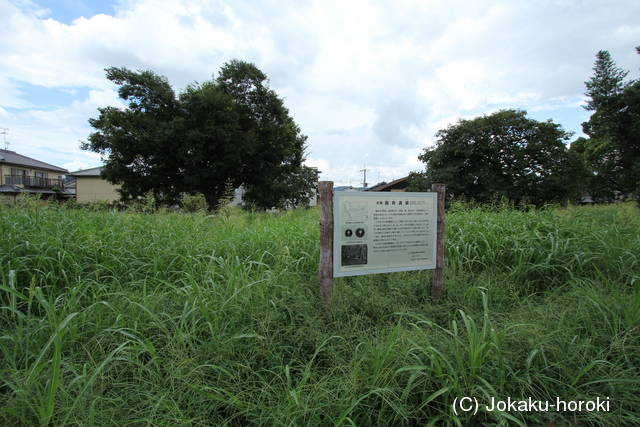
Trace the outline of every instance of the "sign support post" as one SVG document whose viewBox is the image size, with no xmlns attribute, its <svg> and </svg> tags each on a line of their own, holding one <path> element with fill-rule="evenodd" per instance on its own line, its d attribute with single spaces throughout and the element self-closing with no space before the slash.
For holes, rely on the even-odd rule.
<svg viewBox="0 0 640 427">
<path fill-rule="evenodd" d="M 333 181 L 319 181 L 320 210 L 320 253 L 319 270 L 320 292 L 321 299 L 325 309 L 329 310 L 331 302 L 333 283 L 333 237 L 334 233 L 333 212 Z"/>
<path fill-rule="evenodd" d="M 442 295 L 444 286 L 444 243 L 445 221 L 445 184 L 435 183 L 432 186 L 432 191 L 437 193 L 437 216 L 436 249 L 436 267 L 433 272 L 433 279 L 431 293 L 433 299 L 440 299 Z"/>
<path fill-rule="evenodd" d="M 433 183 L 430 193 L 384 193 L 370 192 L 334 193 L 332 181 L 320 181 L 318 187 L 320 210 L 320 232 L 319 279 L 321 303 L 326 311 L 330 310 L 334 277 L 338 277 L 415 270 L 433 269 L 431 295 L 434 300 L 440 299 L 444 291 L 444 262 L 445 208 L 445 184 Z"/>
</svg>

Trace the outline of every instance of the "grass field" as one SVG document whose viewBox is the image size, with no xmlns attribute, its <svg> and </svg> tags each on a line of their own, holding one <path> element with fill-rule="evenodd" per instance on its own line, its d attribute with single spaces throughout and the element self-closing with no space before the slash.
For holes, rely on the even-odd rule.
<svg viewBox="0 0 640 427">
<path fill-rule="evenodd" d="M 92 212 L 55 206 L 36 207 L 29 203 L 19 207 L 0 207 L 0 425 L 426 425 L 431 424 L 640 425 L 640 211 L 632 205 L 599 206 L 536 211 L 453 209 L 447 215 L 446 295 L 439 303 L 429 300 L 430 272 L 411 272 L 335 279 L 333 313 L 325 317 L 319 309 L 318 271 L 318 210 L 257 214 L 233 212 L 210 217 L 202 214 Z M 500 399 L 573 400 L 610 399 L 610 412 L 489 412 L 455 415 L 451 403 L 461 396 L 472 396 L 487 404 L 492 396 Z"/>
</svg>

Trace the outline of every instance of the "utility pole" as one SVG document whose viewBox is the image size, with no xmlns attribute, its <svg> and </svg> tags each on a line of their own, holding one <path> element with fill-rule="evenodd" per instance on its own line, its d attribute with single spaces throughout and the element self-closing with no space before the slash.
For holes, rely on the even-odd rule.
<svg viewBox="0 0 640 427">
<path fill-rule="evenodd" d="M 361 172 L 363 172 L 363 188 L 367 188 L 368 185 L 366 179 L 366 172 L 370 170 L 366 169 L 366 164 L 365 164 L 362 170 L 358 170 Z"/>
<path fill-rule="evenodd" d="M 5 150 L 8 150 L 9 145 L 10 145 L 8 141 L 7 143 L 7 138 L 6 136 L 9 130 L 9 128 L 0 128 L 0 134 L 2 134 L 3 135 L 4 147 Z"/>
</svg>

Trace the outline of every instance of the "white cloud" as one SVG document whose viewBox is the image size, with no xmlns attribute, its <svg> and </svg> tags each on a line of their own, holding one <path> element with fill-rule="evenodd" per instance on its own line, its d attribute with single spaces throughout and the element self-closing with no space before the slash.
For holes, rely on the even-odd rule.
<svg viewBox="0 0 640 427">
<path fill-rule="evenodd" d="M 81 141 L 85 141 L 90 131 L 87 121 L 89 117 L 97 117 L 97 108 L 109 105 L 117 106 L 121 105 L 116 93 L 112 88 L 107 90 L 90 90 L 87 99 L 74 101 L 71 105 L 49 110 L 30 109 L 7 112 L 4 116 L 0 114 L 2 121 L 9 130 L 10 149 L 35 158 L 57 165 L 77 163 L 93 166 L 100 164 L 100 158 L 97 154 L 80 150 Z"/>
<path fill-rule="evenodd" d="M 22 95 L 15 83 L 8 79 L 0 75 L 0 105 L 6 108 L 22 108 L 33 107 L 30 103 L 22 99 Z"/>
<path fill-rule="evenodd" d="M 315 159 L 308 156 L 304 163 L 305 163 L 306 166 L 318 168 L 317 169 L 322 172 L 326 172 L 329 168 L 329 165 L 327 161 L 319 159 Z"/>
<path fill-rule="evenodd" d="M 92 167 L 95 167 L 95 164 L 91 164 L 86 162 L 78 161 L 74 161 L 66 163 L 65 163 L 60 166 L 64 168 L 71 172 L 88 169 Z"/>
<path fill-rule="evenodd" d="M 611 51 L 617 63 L 637 77 L 638 58 L 633 49 L 640 39 L 640 3 L 630 0 L 611 3 L 595 1 L 491 2 L 401 0 L 392 2 L 340 1 L 279 2 L 165 1 L 140 0 L 117 3 L 115 14 L 80 17 L 67 25 L 48 17 L 47 11 L 30 2 L 0 2 L 5 30 L 0 35 L 0 126 L 9 127 L 14 149 L 59 164 L 92 166 L 99 162 L 95 155 L 78 150 L 79 142 L 91 132 L 86 119 L 97 116 L 97 107 L 118 103 L 113 86 L 104 77 L 104 67 L 125 66 L 134 69 L 150 69 L 167 76 L 176 88 L 212 77 L 224 62 L 235 57 L 255 62 L 266 74 L 309 139 L 309 164 L 319 165 L 325 179 L 356 184 L 363 178 L 358 171 L 366 163 L 376 179 L 390 181 L 422 166 L 416 160 L 423 147 L 434 144 L 436 131 L 458 120 L 505 108 L 522 108 L 551 115 L 561 110 L 565 120 L 575 107 L 575 119 L 564 126 L 577 126 L 584 114 L 581 110 L 585 80 L 589 78 L 595 53 L 602 48 Z M 44 109 L 20 90 L 24 83 L 65 90 L 89 95 L 53 109 Z"/>
</svg>

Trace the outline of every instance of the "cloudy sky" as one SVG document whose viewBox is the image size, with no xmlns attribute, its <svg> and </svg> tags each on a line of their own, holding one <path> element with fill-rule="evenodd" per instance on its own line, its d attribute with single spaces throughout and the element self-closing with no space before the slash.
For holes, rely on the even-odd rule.
<svg viewBox="0 0 640 427">
<path fill-rule="evenodd" d="M 213 77 L 224 63 L 234 58 L 253 62 L 269 76 L 271 85 L 282 98 L 308 140 L 307 163 L 321 168 L 323 178 L 342 184 L 360 185 L 365 163 L 370 183 L 393 180 L 423 167 L 417 159 L 423 148 L 434 144 L 436 131 L 461 118 L 470 118 L 504 108 L 525 109 L 535 120 L 551 119 L 579 135 L 588 114 L 584 109 L 584 81 L 590 77 L 595 54 L 600 49 L 609 50 L 619 66 L 630 71 L 629 77 L 639 78 L 640 57 L 633 48 L 640 45 L 640 1 L 567 1 L 454 1 L 294 1 L 82 0 L 0 0 L 0 128 L 8 128 L 9 149 L 73 170 L 100 165 L 100 158 L 79 148 L 91 130 L 86 120 L 97 115 L 97 107 L 120 104 L 114 86 L 104 78 L 104 68 L 112 66 L 149 69 L 166 76 L 178 91 L 194 81 L 201 82 Z"/>
</svg>

